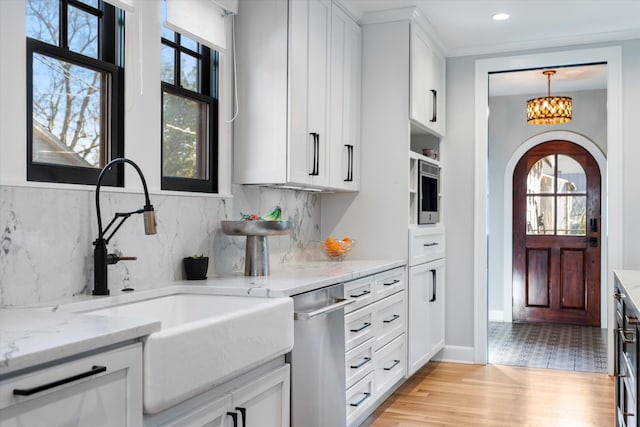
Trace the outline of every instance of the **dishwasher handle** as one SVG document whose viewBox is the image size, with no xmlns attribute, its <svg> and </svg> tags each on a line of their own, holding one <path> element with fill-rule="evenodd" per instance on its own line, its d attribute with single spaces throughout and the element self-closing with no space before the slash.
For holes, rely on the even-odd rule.
<svg viewBox="0 0 640 427">
<path fill-rule="evenodd" d="M 307 320 L 333 311 L 338 310 L 357 301 L 355 299 L 335 298 L 335 303 L 321 308 L 319 309 L 307 312 L 294 312 L 294 320 Z"/>
</svg>

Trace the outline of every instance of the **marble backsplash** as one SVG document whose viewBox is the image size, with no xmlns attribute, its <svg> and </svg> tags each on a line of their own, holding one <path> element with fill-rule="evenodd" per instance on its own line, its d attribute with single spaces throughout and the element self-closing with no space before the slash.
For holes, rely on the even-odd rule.
<svg viewBox="0 0 640 427">
<path fill-rule="evenodd" d="M 148 236 L 144 232 L 142 215 L 130 217 L 109 243 L 109 252 L 119 251 L 125 256 L 138 256 L 136 261 L 123 261 L 109 267 L 109 287 L 113 292 L 126 286 L 138 289 L 157 287 L 183 278 L 182 257 L 204 253 L 210 257 L 209 276 L 243 273 L 245 238 L 223 235 L 219 224 L 220 220 L 240 218 L 240 212 L 264 214 L 277 205 L 282 206 L 284 219 L 292 220 L 292 228 L 288 235 L 269 237 L 270 261 L 272 271 L 284 263 L 304 261 L 317 256 L 312 243 L 320 238 L 320 197 L 317 193 L 256 187 L 234 186 L 234 198 L 195 197 L 151 194 L 151 201 L 156 210 L 157 234 Z M 45 304 L 62 300 L 81 294 L 90 294 L 93 286 L 93 242 L 97 235 L 94 191 L 4 186 L 0 187 L 0 307 Z M 142 194 L 111 192 L 103 190 L 100 199 L 103 222 L 106 226 L 115 212 L 129 211 L 142 207 L 144 200 Z"/>
</svg>

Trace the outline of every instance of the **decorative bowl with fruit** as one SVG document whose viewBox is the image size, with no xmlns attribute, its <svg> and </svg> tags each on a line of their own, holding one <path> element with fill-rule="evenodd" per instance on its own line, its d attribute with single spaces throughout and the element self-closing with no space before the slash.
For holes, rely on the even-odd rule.
<svg viewBox="0 0 640 427">
<path fill-rule="evenodd" d="M 319 244 L 322 251 L 330 260 L 337 261 L 342 261 L 357 242 L 349 237 L 345 237 L 341 240 L 329 237 Z"/>
</svg>

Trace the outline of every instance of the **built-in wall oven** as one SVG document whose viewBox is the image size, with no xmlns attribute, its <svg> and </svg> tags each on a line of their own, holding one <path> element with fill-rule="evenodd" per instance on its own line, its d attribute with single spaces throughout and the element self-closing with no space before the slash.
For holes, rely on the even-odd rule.
<svg viewBox="0 0 640 427">
<path fill-rule="evenodd" d="M 439 181 L 440 175 L 440 167 L 422 160 L 419 161 L 418 176 L 418 224 L 431 224 L 439 222 L 439 217 L 440 205 L 439 201 L 440 185 Z"/>
</svg>

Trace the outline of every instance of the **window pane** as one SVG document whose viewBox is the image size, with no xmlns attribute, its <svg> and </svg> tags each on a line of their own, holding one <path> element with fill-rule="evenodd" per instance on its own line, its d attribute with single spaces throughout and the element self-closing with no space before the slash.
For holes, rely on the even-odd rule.
<svg viewBox="0 0 640 427">
<path fill-rule="evenodd" d="M 558 155 L 558 193 L 586 193 L 586 175 L 584 170 L 580 164 L 575 160 L 573 158 L 566 155 Z"/>
<path fill-rule="evenodd" d="M 208 179 L 207 152 L 208 104 L 199 101 L 163 92 L 163 132 L 162 136 L 163 152 L 163 176 L 202 179 Z"/>
<path fill-rule="evenodd" d="M 586 196 L 562 196 L 557 198 L 558 207 L 557 211 L 558 221 L 558 226 L 557 235 L 567 235 L 586 236 L 586 204 L 587 200 Z"/>
<path fill-rule="evenodd" d="M 68 13 L 68 28 L 67 33 L 69 48 L 72 51 L 94 58 L 98 58 L 98 17 L 83 11 L 74 7 L 69 6 Z"/>
<path fill-rule="evenodd" d="M 26 0 L 26 36 L 38 40 L 54 45 L 59 45 L 59 2 L 48 0 Z"/>
<path fill-rule="evenodd" d="M 174 65 L 175 59 L 174 55 L 175 51 L 174 49 L 166 45 L 161 45 L 161 80 L 171 84 L 175 84 L 174 77 Z"/>
<path fill-rule="evenodd" d="M 536 162 L 529 171 L 527 178 L 527 193 L 554 193 L 555 158 L 554 154 L 543 158 Z"/>
<path fill-rule="evenodd" d="M 98 0 L 78 0 L 81 1 L 83 3 L 93 7 L 96 8 L 98 7 Z"/>
<path fill-rule="evenodd" d="M 33 162 L 89 167 L 100 167 L 102 139 L 101 134 L 103 112 L 101 108 L 101 96 L 104 91 L 103 82 L 108 78 L 99 72 L 40 54 L 33 53 Z"/>
<path fill-rule="evenodd" d="M 198 43 L 192 39 L 186 36 L 182 35 L 181 34 L 180 41 L 181 46 L 182 46 L 195 52 L 198 52 Z"/>
<path fill-rule="evenodd" d="M 181 64 L 180 65 L 180 83 L 181 87 L 195 92 L 199 92 L 198 79 L 198 62 L 197 58 L 183 52 L 182 51 L 180 59 Z"/>
<path fill-rule="evenodd" d="M 554 196 L 527 196 L 526 201 L 527 235 L 554 235 L 554 200 L 555 200 Z"/>
</svg>

